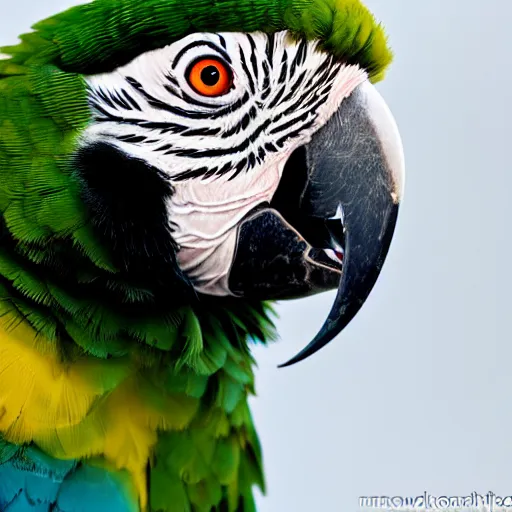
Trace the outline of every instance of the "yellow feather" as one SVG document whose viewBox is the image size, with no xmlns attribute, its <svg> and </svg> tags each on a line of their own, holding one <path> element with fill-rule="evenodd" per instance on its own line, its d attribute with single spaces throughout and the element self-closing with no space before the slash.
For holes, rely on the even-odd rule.
<svg viewBox="0 0 512 512">
<path fill-rule="evenodd" d="M 145 510 L 147 501 L 145 469 L 157 439 L 157 430 L 173 430 L 185 428 L 197 412 L 200 401 L 185 395 L 172 395 L 156 388 L 145 376 L 144 371 L 129 360 L 102 360 L 86 355 L 76 362 L 62 362 L 55 351 L 42 353 L 38 351 L 41 341 L 29 326 L 23 323 L 8 329 L 6 319 L 2 317 L 0 325 L 0 432 L 8 441 L 18 444 L 33 442 L 50 455 L 63 459 L 101 457 L 118 469 L 126 469 L 131 475 L 139 496 L 140 507 Z"/>
</svg>

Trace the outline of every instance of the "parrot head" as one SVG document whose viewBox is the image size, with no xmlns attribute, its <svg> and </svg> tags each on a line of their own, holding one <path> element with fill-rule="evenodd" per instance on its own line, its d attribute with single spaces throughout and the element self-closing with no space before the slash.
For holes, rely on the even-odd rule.
<svg viewBox="0 0 512 512">
<path fill-rule="evenodd" d="M 78 76 L 86 98 L 88 119 L 73 135 L 73 148 L 69 156 L 73 177 L 79 185 L 81 200 L 98 241 L 116 255 L 126 272 L 149 278 L 173 271 L 196 295 L 261 300 L 297 298 L 337 288 L 338 293 L 325 323 L 313 341 L 287 364 L 302 360 L 329 342 L 351 321 L 366 300 L 379 275 L 391 241 L 402 194 L 404 168 L 402 147 L 395 121 L 373 84 L 380 79 L 392 58 L 382 28 L 358 0 L 261 0 L 257 1 L 199 0 L 193 3 L 156 0 L 142 2 L 97 0 L 35 26 L 42 50 L 30 57 L 33 65 L 54 67 L 70 76 Z M 132 9 L 130 18 L 123 16 L 123 5 Z M 78 108 L 69 97 L 63 108 Z"/>
</svg>

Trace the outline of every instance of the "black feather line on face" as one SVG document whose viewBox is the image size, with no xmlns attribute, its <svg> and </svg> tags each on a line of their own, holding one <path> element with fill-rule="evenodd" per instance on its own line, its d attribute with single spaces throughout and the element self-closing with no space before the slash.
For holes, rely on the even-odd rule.
<svg viewBox="0 0 512 512">
<path fill-rule="evenodd" d="M 239 47 L 239 51 L 240 61 L 244 72 L 249 82 L 249 86 L 251 91 L 251 94 L 254 96 L 256 92 L 254 79 L 248 67 L 243 49 L 240 45 Z"/>
<path fill-rule="evenodd" d="M 270 64 L 264 61 L 263 64 L 264 77 L 263 81 L 261 99 L 263 102 L 269 96 L 271 92 L 270 81 Z"/>
<path fill-rule="evenodd" d="M 186 53 L 195 48 L 206 47 L 220 54 L 225 61 L 230 64 L 232 63 L 231 58 L 224 48 L 222 48 L 210 41 L 195 41 L 183 47 L 174 59 L 172 63 L 172 69 L 174 70 L 177 66 L 179 62 Z"/>
<path fill-rule="evenodd" d="M 259 76 L 258 66 L 257 51 L 256 44 L 253 37 L 249 34 L 247 34 L 247 37 L 250 43 L 251 49 L 251 57 L 250 55 L 251 64 L 254 76 L 256 82 L 258 82 L 258 74 Z"/>
<path fill-rule="evenodd" d="M 307 54 L 307 43 L 306 39 L 301 39 L 300 43 L 295 56 L 290 67 L 290 78 L 292 78 L 295 74 L 297 67 L 301 65 L 305 61 Z"/>
<path fill-rule="evenodd" d="M 266 48 L 266 53 L 268 60 L 269 63 L 272 68 L 273 64 L 273 59 L 275 48 L 275 35 L 276 34 L 272 33 L 268 35 L 268 36 Z"/>
<path fill-rule="evenodd" d="M 146 99 L 147 103 L 153 108 L 171 113 L 178 116 L 190 119 L 212 120 L 217 119 L 236 111 L 249 101 L 250 97 L 249 93 L 247 93 L 240 99 L 231 105 L 224 108 L 214 110 L 210 112 L 200 112 L 187 110 L 182 108 L 170 105 L 156 98 L 147 92 L 139 82 L 134 77 L 126 77 L 127 82 Z"/>
</svg>

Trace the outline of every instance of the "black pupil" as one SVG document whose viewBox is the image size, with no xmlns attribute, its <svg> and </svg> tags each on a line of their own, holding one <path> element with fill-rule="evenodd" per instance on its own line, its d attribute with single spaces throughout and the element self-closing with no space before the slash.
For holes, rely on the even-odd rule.
<svg viewBox="0 0 512 512">
<path fill-rule="evenodd" d="M 201 79 L 204 84 L 208 86 L 215 86 L 219 82 L 220 78 L 220 72 L 215 66 L 211 65 L 204 68 L 201 72 Z"/>
</svg>

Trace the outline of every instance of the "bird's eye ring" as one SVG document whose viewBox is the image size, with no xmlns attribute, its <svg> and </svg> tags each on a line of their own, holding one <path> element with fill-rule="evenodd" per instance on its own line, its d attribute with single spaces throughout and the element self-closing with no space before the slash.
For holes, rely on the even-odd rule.
<svg viewBox="0 0 512 512">
<path fill-rule="evenodd" d="M 204 96 L 213 97 L 221 96 L 227 93 L 231 88 L 233 80 L 232 72 L 228 65 L 218 58 L 212 57 L 202 57 L 192 63 L 187 72 L 187 79 L 190 86 L 199 94 Z"/>
</svg>

